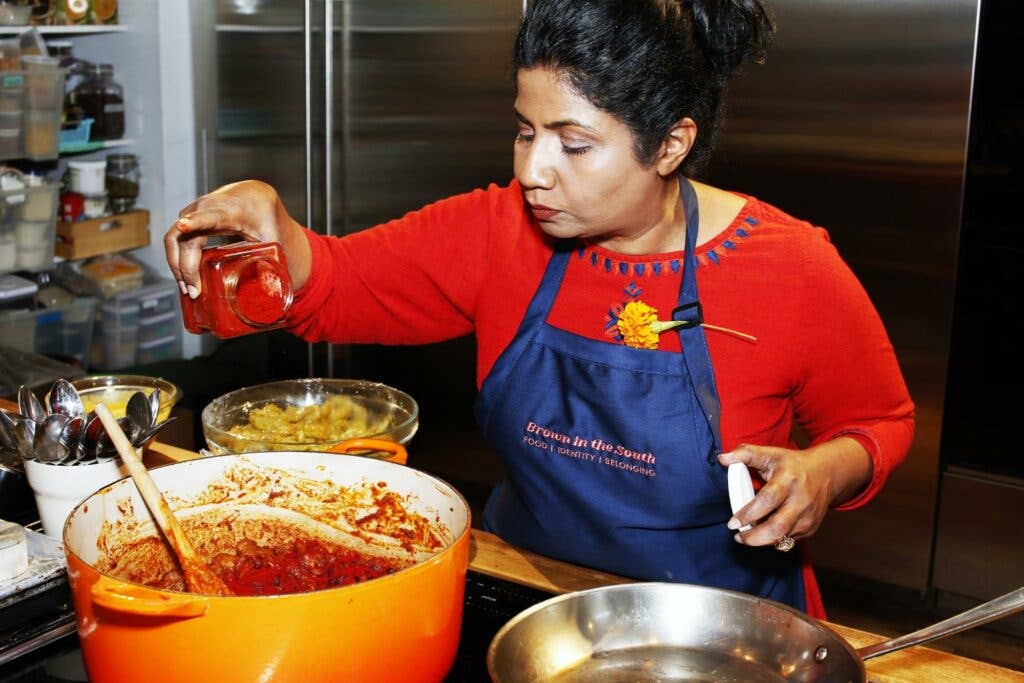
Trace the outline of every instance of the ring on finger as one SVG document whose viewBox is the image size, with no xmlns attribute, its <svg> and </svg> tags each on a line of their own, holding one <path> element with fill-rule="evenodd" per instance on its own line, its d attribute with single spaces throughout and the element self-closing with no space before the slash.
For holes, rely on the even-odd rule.
<svg viewBox="0 0 1024 683">
<path fill-rule="evenodd" d="M 787 535 L 774 544 L 776 549 L 782 552 L 787 552 L 791 550 L 795 545 L 795 540 L 791 536 Z"/>
</svg>

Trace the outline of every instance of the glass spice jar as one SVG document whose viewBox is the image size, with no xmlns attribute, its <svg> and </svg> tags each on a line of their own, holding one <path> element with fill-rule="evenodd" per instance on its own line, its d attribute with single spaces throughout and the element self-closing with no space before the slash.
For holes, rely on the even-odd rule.
<svg viewBox="0 0 1024 683">
<path fill-rule="evenodd" d="M 90 135 L 90 140 L 110 140 L 123 138 L 125 131 L 125 111 L 123 90 L 122 86 L 113 80 L 113 67 L 109 64 L 93 64 L 91 68 L 90 77 L 78 87 L 74 94 L 74 98 L 85 116 L 93 119 Z"/>
<path fill-rule="evenodd" d="M 113 205 L 117 199 L 116 205 L 119 210 L 115 213 L 121 213 L 132 208 L 139 194 L 139 186 L 140 170 L 137 156 L 133 154 L 120 153 L 107 155 L 105 171 L 105 186 L 107 194 Z"/>
<path fill-rule="evenodd" d="M 283 327 L 285 314 L 291 305 L 293 297 L 292 283 L 281 244 L 241 242 L 204 248 L 199 267 L 202 293 L 195 299 L 181 294 L 182 315 L 186 329 L 195 334 L 210 332 L 222 339 Z"/>
</svg>

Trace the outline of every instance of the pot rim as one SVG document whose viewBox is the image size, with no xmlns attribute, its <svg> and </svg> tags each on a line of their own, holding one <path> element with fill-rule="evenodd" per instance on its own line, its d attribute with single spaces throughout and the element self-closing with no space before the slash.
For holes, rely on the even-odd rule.
<svg viewBox="0 0 1024 683">
<path fill-rule="evenodd" d="M 793 607 L 770 599 L 729 589 L 694 584 L 667 582 L 635 582 L 603 586 L 589 589 L 564 593 L 528 607 L 515 615 L 501 627 L 491 640 L 486 653 L 486 662 L 488 673 L 494 681 L 498 681 L 494 660 L 496 656 L 498 643 L 508 638 L 508 633 L 523 621 L 538 612 L 565 601 L 573 600 L 589 594 L 606 593 L 647 588 L 659 588 L 695 590 L 733 596 L 747 601 L 754 600 L 767 603 L 784 611 L 814 628 L 823 631 L 842 647 L 861 672 L 861 681 L 867 681 L 866 671 L 863 660 L 850 643 L 829 626 L 826 622 L 816 619 Z"/>
<path fill-rule="evenodd" d="M 71 550 L 68 538 L 72 519 L 77 511 L 97 495 L 122 483 L 132 476 L 127 476 L 105 485 L 88 495 L 73 508 L 65 521 L 61 536 L 65 553 L 101 576 L 152 591 L 180 595 L 200 596 L 207 599 L 255 600 L 280 599 L 336 591 L 356 589 L 376 585 L 389 579 L 412 574 L 425 569 L 456 549 L 469 536 L 472 526 L 472 514 L 468 502 L 458 489 L 448 482 L 436 476 L 408 466 L 372 458 L 367 460 L 386 468 L 400 468 L 413 470 L 454 495 L 465 512 L 465 527 L 455 537 L 453 541 L 429 557 L 416 562 L 393 573 L 345 586 L 340 586 L 311 591 L 255 596 L 236 595 L 222 596 L 207 595 L 156 587 L 123 579 L 103 572 Z M 159 470 L 217 458 L 239 458 L 257 455 L 279 456 L 289 454 L 306 456 L 319 451 L 261 451 L 250 453 L 232 453 L 202 457 L 159 465 L 148 469 Z M 325 452 L 322 454 L 343 457 L 360 457 Z"/>
</svg>

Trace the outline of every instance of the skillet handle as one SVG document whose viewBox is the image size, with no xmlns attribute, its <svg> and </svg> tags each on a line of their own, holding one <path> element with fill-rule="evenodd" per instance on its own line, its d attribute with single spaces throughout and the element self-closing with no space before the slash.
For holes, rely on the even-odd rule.
<svg viewBox="0 0 1024 683">
<path fill-rule="evenodd" d="M 948 636 L 1024 611 L 1024 586 L 1000 597 L 938 623 L 915 632 L 858 649 L 857 654 L 864 660 Z"/>
<path fill-rule="evenodd" d="M 402 465 L 406 464 L 408 456 L 405 447 L 399 443 L 383 439 L 361 438 L 355 438 L 346 440 L 331 447 L 328 452 L 344 454 L 349 454 L 355 451 L 375 451 L 389 453 L 388 457 L 382 459 Z"/>
<path fill-rule="evenodd" d="M 131 584 L 101 576 L 91 588 L 90 595 L 94 604 L 113 611 L 136 616 L 193 618 L 203 616 L 209 607 L 208 597 L 198 595 L 173 593 Z"/>
</svg>

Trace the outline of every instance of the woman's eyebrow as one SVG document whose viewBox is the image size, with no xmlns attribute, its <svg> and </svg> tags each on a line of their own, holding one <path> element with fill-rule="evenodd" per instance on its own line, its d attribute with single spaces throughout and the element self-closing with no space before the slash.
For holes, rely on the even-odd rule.
<svg viewBox="0 0 1024 683">
<path fill-rule="evenodd" d="M 584 124 L 574 119 L 563 119 L 544 124 L 543 127 L 550 130 L 555 130 L 570 126 L 578 127 L 596 134 L 598 131 L 592 127 Z M 519 121 L 527 125 L 534 125 L 520 112 L 514 108 L 514 115 Z"/>
</svg>

